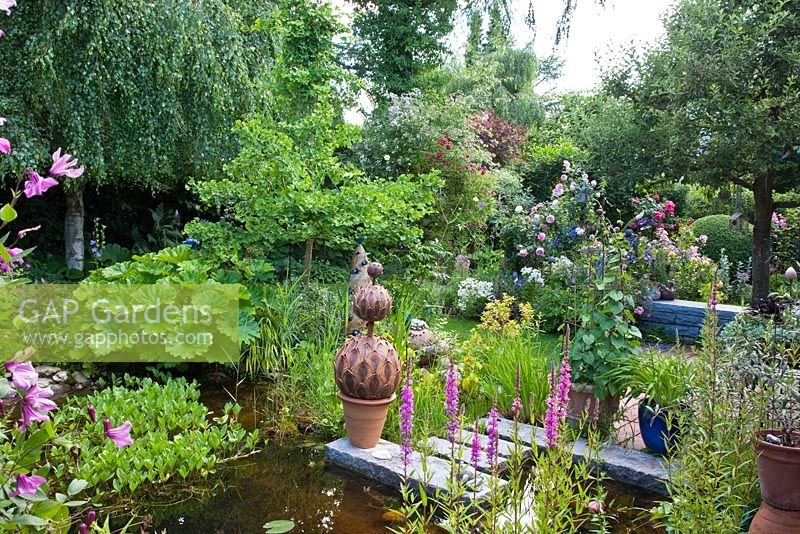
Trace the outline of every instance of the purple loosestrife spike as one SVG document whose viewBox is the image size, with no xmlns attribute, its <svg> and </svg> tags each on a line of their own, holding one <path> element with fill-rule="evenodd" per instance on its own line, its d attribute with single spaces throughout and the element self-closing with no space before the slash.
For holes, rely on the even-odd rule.
<svg viewBox="0 0 800 534">
<path fill-rule="evenodd" d="M 10 361 L 5 363 L 6 370 L 10 372 L 12 376 L 12 382 L 15 387 L 22 390 L 27 390 L 38 383 L 38 374 L 33 367 L 31 363 L 27 362 L 20 362 Z"/>
<path fill-rule="evenodd" d="M 406 374 L 405 383 L 401 391 L 400 420 L 400 426 L 402 442 L 401 449 L 405 473 L 411 460 L 412 450 L 412 441 L 414 410 L 414 395 L 410 361 L 407 360 Z"/>
<path fill-rule="evenodd" d="M 112 429 L 110 420 L 106 418 L 104 421 L 104 436 L 112 440 L 117 448 L 122 448 L 131 445 L 133 441 L 130 436 L 131 424 L 128 420 L 122 425 Z"/>
<path fill-rule="evenodd" d="M 87 408 L 87 411 L 90 419 L 92 423 L 96 423 L 96 411 L 93 405 L 90 404 Z"/>
<path fill-rule="evenodd" d="M 82 522 L 79 526 L 79 534 L 88 534 L 89 530 L 88 531 L 89 528 L 87 524 L 83 523 Z"/>
<path fill-rule="evenodd" d="M 471 465 L 476 471 L 480 462 L 481 456 L 481 448 L 478 429 L 478 421 L 476 418 L 474 426 L 474 430 L 471 445 Z"/>
<path fill-rule="evenodd" d="M 47 481 L 44 477 L 37 475 L 28 476 L 20 473 L 17 478 L 16 490 L 10 494 L 11 497 L 19 495 L 31 495 L 36 493 L 40 486 Z"/>
<path fill-rule="evenodd" d="M 498 424 L 499 418 L 499 413 L 497 409 L 497 398 L 495 394 L 493 405 L 488 415 L 487 432 L 488 441 L 486 451 L 487 459 L 494 469 L 497 467 L 498 456 L 499 438 Z"/>
<path fill-rule="evenodd" d="M 97 513 L 93 510 L 90 510 L 87 514 L 87 526 L 91 526 L 94 522 L 96 518 Z"/>
<path fill-rule="evenodd" d="M 557 446 L 558 442 L 559 416 L 559 411 L 558 399 L 555 376 L 555 369 L 550 372 L 550 391 L 546 402 L 547 408 L 545 416 L 545 434 L 547 447 L 553 448 Z"/>
<path fill-rule="evenodd" d="M 717 289 L 718 271 L 715 270 L 713 279 L 712 283 L 710 299 L 710 308 L 713 314 L 716 314 L 717 304 Z"/>
<path fill-rule="evenodd" d="M 520 364 L 518 360 L 517 365 L 516 375 L 515 392 L 515 397 L 512 404 L 512 411 L 515 421 L 517 420 L 520 412 L 522 408 L 521 397 L 521 373 Z"/>
<path fill-rule="evenodd" d="M 445 412 L 449 420 L 446 427 L 448 432 L 448 438 L 451 443 L 455 443 L 455 436 L 459 429 L 459 409 L 458 372 L 455 363 L 451 360 L 449 369 L 447 375 L 445 387 Z"/>
</svg>

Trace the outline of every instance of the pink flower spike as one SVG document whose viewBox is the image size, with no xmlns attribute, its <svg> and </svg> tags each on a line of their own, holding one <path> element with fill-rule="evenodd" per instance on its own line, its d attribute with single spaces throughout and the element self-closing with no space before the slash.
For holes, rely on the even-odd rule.
<svg viewBox="0 0 800 534">
<path fill-rule="evenodd" d="M 6 15 L 11 15 L 11 8 L 16 6 L 17 4 L 16 0 L 0 0 L 0 11 L 5 11 Z"/>
<path fill-rule="evenodd" d="M 6 34 L 5 33 L 1 28 L 0 30 L 0 37 L 2 37 Z M 4 118 L 0 118 L 1 119 L 3 119 L 3 122 L 0 122 L 0 126 L 4 123 L 5 119 Z"/>
<path fill-rule="evenodd" d="M 49 172 L 50 176 L 58 178 L 59 177 L 66 176 L 70 178 L 78 178 L 84 173 L 84 167 L 82 166 L 75 168 L 78 162 L 78 160 L 74 158 L 69 154 L 61 155 L 61 147 L 52 154 L 53 165 L 51 167 Z"/>
<path fill-rule="evenodd" d="M 20 362 L 10 361 L 5 363 L 6 370 L 10 372 L 12 376 L 12 382 L 15 387 L 22 390 L 27 390 L 38 383 L 38 374 L 33 367 L 31 363 L 27 362 Z"/>
<path fill-rule="evenodd" d="M 130 433 L 132 425 L 128 420 L 122 425 L 115 428 L 111 428 L 111 423 L 109 419 L 104 419 L 104 436 L 112 440 L 117 448 L 125 447 L 131 445 L 133 441 L 130 436 Z"/>
<path fill-rule="evenodd" d="M 5 138 L 0 137 L 0 153 L 6 154 L 10 154 L 11 152 L 11 145 L 9 140 Z"/>
<path fill-rule="evenodd" d="M 30 198 L 34 196 L 40 196 L 50 188 L 59 184 L 54 178 L 48 177 L 43 179 L 36 171 L 28 170 L 29 180 L 25 182 L 24 191 L 27 198 Z"/>
<path fill-rule="evenodd" d="M 37 475 L 28 476 L 23 474 L 17 474 L 17 481 L 16 490 L 10 494 L 11 497 L 19 495 L 31 495 L 36 493 L 40 486 L 47 481 L 44 477 Z"/>
</svg>

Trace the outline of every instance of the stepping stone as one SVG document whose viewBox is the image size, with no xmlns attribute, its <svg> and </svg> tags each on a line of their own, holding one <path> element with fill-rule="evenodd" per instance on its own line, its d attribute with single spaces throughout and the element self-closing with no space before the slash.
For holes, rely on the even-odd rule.
<svg viewBox="0 0 800 534">
<path fill-rule="evenodd" d="M 644 452 L 612 445 L 603 446 L 597 453 L 597 462 L 592 454 L 586 439 L 580 438 L 573 443 L 573 461 L 589 461 L 593 466 L 602 469 L 611 479 L 655 493 L 666 494 L 666 483 L 669 479 L 665 460 Z M 544 428 L 520 423 L 518 427 L 518 441 L 529 446 L 536 445 L 539 450 L 547 449 Z M 498 426 L 498 434 L 502 440 L 512 441 L 514 434 L 514 422 L 500 418 Z M 480 422 L 485 423 L 485 419 Z"/>
<path fill-rule="evenodd" d="M 361 449 L 353 446 L 347 438 L 341 438 L 324 446 L 326 461 L 388 487 L 399 490 L 403 482 L 404 469 L 400 446 L 382 439 L 374 449 Z M 427 495 L 431 497 L 437 492 L 444 494 L 448 493 L 451 468 L 451 462 L 435 456 L 422 457 L 418 452 L 413 452 L 408 470 L 409 476 L 408 482 L 413 490 L 419 491 L 420 486 L 424 488 Z M 467 501 L 482 501 L 488 498 L 492 487 L 501 487 L 507 483 L 482 472 L 478 472 L 479 485 L 475 491 L 467 490 L 461 498 Z"/>
<path fill-rule="evenodd" d="M 435 437 L 429 437 L 427 444 L 433 454 L 447 460 L 451 458 L 453 451 L 450 441 Z M 469 444 L 456 444 L 455 449 L 455 453 L 459 461 L 464 464 L 471 465 L 471 435 L 469 438 Z M 492 468 L 486 457 L 485 450 L 482 448 L 481 456 L 477 466 L 478 471 L 486 473 L 492 473 Z M 498 455 L 498 470 L 501 471 L 506 467 L 507 459 Z M 484 441 L 488 444 L 488 438 Z"/>
</svg>

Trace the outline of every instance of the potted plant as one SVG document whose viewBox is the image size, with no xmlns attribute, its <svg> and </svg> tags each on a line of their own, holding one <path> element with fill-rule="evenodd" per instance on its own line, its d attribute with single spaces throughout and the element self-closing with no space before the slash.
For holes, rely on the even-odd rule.
<svg viewBox="0 0 800 534">
<path fill-rule="evenodd" d="M 594 282 L 594 298 L 588 299 L 584 304 L 579 317 L 579 326 L 574 337 L 570 354 L 570 362 L 572 369 L 572 386 L 566 415 L 573 425 L 588 414 L 592 419 L 611 420 L 618 409 L 620 396 L 628 387 L 628 377 L 621 372 L 611 375 L 612 370 L 620 368 L 631 357 L 640 353 L 641 332 L 633 325 L 634 319 L 632 311 L 633 299 L 618 288 L 616 275 L 607 274 Z"/>
<path fill-rule="evenodd" d="M 797 430 L 797 419 L 800 415 L 800 391 L 798 387 L 798 371 L 792 368 L 794 353 L 792 348 L 781 343 L 771 345 L 781 347 L 770 354 L 768 360 L 762 360 L 760 367 L 756 369 L 758 389 L 757 394 L 761 394 L 767 403 L 767 422 L 764 428 L 756 432 L 754 446 L 757 455 L 756 459 L 762 498 L 765 503 L 781 510 L 796 512 L 800 511 L 800 443 L 800 434 Z"/>
<path fill-rule="evenodd" d="M 688 393 L 692 378 L 693 366 L 684 354 L 677 352 L 663 353 L 656 351 L 649 351 L 632 356 L 623 365 L 609 373 L 608 378 L 612 380 L 615 374 L 620 373 L 628 380 L 630 396 L 639 398 L 638 415 L 640 433 L 647 448 L 660 455 L 666 455 L 675 444 L 679 435 L 678 419 L 676 415 Z"/>
<path fill-rule="evenodd" d="M 390 295 L 384 287 L 375 284 L 375 280 L 383 271 L 381 264 L 371 263 L 367 270 L 373 284 L 360 287 L 353 296 L 353 310 L 356 316 L 366 322 L 368 331 L 351 336 L 337 351 L 334 364 L 334 374 L 339 391 L 338 396 L 342 401 L 348 438 L 353 445 L 360 448 L 374 448 L 380 438 L 390 404 L 396 397 L 395 393 L 400 381 L 400 361 L 395 347 L 383 337 L 376 336 L 374 332 L 376 322 L 388 316 L 392 303 Z"/>
</svg>

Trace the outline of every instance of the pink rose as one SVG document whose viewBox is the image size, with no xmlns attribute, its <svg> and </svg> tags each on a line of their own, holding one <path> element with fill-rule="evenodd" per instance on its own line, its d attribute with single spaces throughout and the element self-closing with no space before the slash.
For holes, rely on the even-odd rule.
<svg viewBox="0 0 800 534">
<path fill-rule="evenodd" d="M 546 237 L 546 234 L 543 232 L 539 232 L 537 236 L 538 241 L 544 241 Z"/>
<path fill-rule="evenodd" d="M 522 249 L 518 252 L 518 256 L 523 258 L 528 256 L 529 254 L 527 250 L 526 249 Z"/>
<path fill-rule="evenodd" d="M 538 247 L 535 252 L 536 256 L 540 257 L 544 256 L 544 254 L 545 252 L 543 247 Z"/>
</svg>

